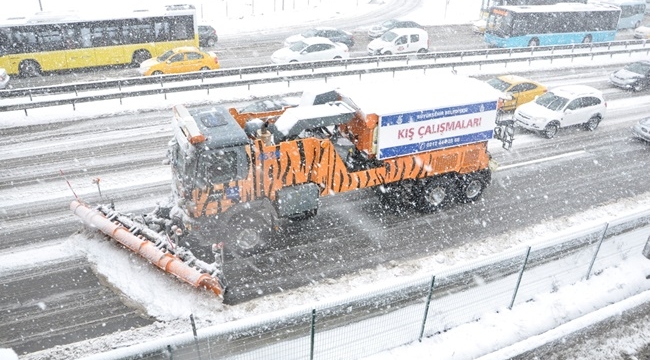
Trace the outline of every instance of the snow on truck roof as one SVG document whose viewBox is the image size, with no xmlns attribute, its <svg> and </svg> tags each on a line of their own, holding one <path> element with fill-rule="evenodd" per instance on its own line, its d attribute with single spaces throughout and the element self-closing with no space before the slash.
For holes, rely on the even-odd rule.
<svg viewBox="0 0 650 360">
<path fill-rule="evenodd" d="M 425 110 L 460 105 L 493 101 L 496 102 L 503 94 L 485 82 L 472 78 L 456 75 L 445 75 L 438 77 L 434 83 L 422 81 L 415 79 L 407 81 L 401 80 L 388 81 L 380 84 L 376 83 L 371 89 L 367 86 L 346 86 L 339 89 L 342 94 L 349 97 L 362 111 L 368 114 L 373 113 L 380 116 L 410 112 L 417 110 Z"/>
</svg>

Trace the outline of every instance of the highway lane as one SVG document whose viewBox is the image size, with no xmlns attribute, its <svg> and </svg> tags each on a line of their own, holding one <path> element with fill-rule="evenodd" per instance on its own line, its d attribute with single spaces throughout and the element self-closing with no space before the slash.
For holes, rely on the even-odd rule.
<svg viewBox="0 0 650 360">
<path fill-rule="evenodd" d="M 322 279 L 373 267 L 390 259 L 407 259 L 532 225 L 548 219 L 572 214 L 625 197 L 630 197 L 647 191 L 640 180 L 647 171 L 648 145 L 629 138 L 629 125 L 643 113 L 650 113 L 649 104 L 613 110 L 597 131 L 592 133 L 576 129 L 562 131 L 557 139 L 547 140 L 528 133 L 518 134 L 513 150 L 509 153 L 491 145 L 495 157 L 503 166 L 583 149 L 581 156 L 495 172 L 493 183 L 480 203 L 452 207 L 442 212 L 426 215 L 407 210 L 398 213 L 386 212 L 370 191 L 360 191 L 323 199 L 323 206 L 316 218 L 285 228 L 281 242 L 263 256 L 227 261 L 226 272 L 231 288 L 228 300 L 233 303 L 306 284 Z M 72 183 L 88 182 L 95 177 L 108 178 L 116 173 L 153 173 L 165 167 L 161 163 L 169 136 L 169 114 L 165 112 L 148 112 L 134 116 L 117 116 L 3 130 L 11 134 L 0 138 L 0 154 L 5 157 L 0 165 L 0 195 L 6 200 L 9 193 L 30 194 L 40 187 L 46 192 L 65 186 L 64 180 L 53 175 L 57 167 L 63 167 Z M 66 208 L 73 196 L 55 197 L 41 201 L 37 198 L 15 199 L 0 215 L 0 254 L 38 245 L 71 234 L 82 227 Z M 35 338 L 24 351 L 31 352 L 56 343 L 63 344 L 83 338 L 80 334 L 88 334 L 88 338 L 125 328 L 129 322 L 146 321 L 138 312 L 123 304 L 115 312 L 126 314 L 110 329 L 92 328 L 94 314 L 90 309 L 100 308 L 102 303 L 97 299 L 80 311 L 77 327 L 54 328 L 64 334 L 51 340 L 39 339 L 36 329 L 27 327 L 23 336 Z M 28 270 L 32 277 L 23 279 L 18 287 L 10 275 L 0 274 L 18 298 L 31 299 L 31 303 L 47 302 L 42 299 L 60 298 L 70 290 L 57 285 L 77 276 L 74 271 L 58 278 L 48 278 L 43 268 Z M 152 180 L 147 184 L 108 192 L 116 201 L 117 209 L 142 210 L 152 206 L 169 191 L 169 182 Z M 628 93 L 609 88 L 601 75 L 591 76 L 592 70 L 586 70 L 577 80 L 572 76 L 580 70 L 570 69 L 549 74 L 535 74 L 542 83 L 546 77 L 556 82 L 589 83 L 605 89 L 607 101 L 649 95 Z M 18 305 L 25 315 L 19 322 L 38 322 L 39 310 Z M 0 323 L 13 322 L 15 311 L 0 311 Z M 67 318 L 65 309 L 49 308 L 53 317 Z M 92 265 L 79 258 L 76 269 L 92 269 Z M 90 300 L 99 285 L 81 291 Z M 97 194 L 86 198 L 91 203 L 99 200 Z M 20 293 L 28 289 L 40 289 L 41 292 Z"/>
<path fill-rule="evenodd" d="M 423 0 L 389 0 L 386 5 L 371 11 L 357 14 L 349 14 L 337 19 L 331 19 L 299 25 L 285 26 L 281 24 L 271 31 L 248 31 L 240 28 L 236 33 L 225 29 L 225 34 L 219 34 L 219 41 L 215 47 L 204 49 L 217 52 L 223 68 L 241 67 L 270 64 L 270 54 L 281 47 L 286 37 L 302 32 L 316 26 L 331 26 L 350 31 L 354 34 L 356 43 L 351 50 L 352 56 L 364 56 L 368 41 L 367 30 L 370 26 L 387 19 L 401 17 L 414 11 L 419 7 Z M 37 78 L 12 78 L 11 86 L 18 88 L 53 85 L 139 76 L 136 70 L 128 67 L 77 70 L 73 72 L 49 73 Z M 458 46 L 465 46 L 463 42 L 459 43 L 450 40 L 448 45 L 452 48 Z M 431 35 L 435 37 L 443 33 L 456 32 L 452 30 L 440 30 Z M 456 29 L 453 25 L 450 29 Z"/>
<path fill-rule="evenodd" d="M 207 48 L 204 50 L 215 51 L 218 55 L 222 68 L 258 66 L 271 64 L 270 56 L 276 50 L 281 48 L 285 38 L 307 28 L 288 31 L 278 31 L 268 35 L 252 34 L 247 37 L 240 36 L 220 38 L 219 44 L 212 48 Z M 84 69 L 55 73 L 47 73 L 40 77 L 30 78 L 12 77 L 11 86 L 15 88 L 33 87 L 122 78 L 127 78 L 140 76 L 135 68 L 121 66 L 114 68 Z M 487 48 L 481 35 L 473 33 L 470 25 L 450 25 L 446 26 L 432 26 L 426 27 L 430 40 L 429 52 L 468 50 Z M 367 35 L 367 30 L 356 28 L 352 29 L 341 26 L 354 34 L 355 44 L 350 50 L 351 57 L 362 57 L 367 56 L 367 46 L 370 40 Z M 633 33 L 629 31 L 621 31 L 616 35 L 616 40 L 628 40 L 633 38 Z M 333 22 L 333 27 L 340 22 Z"/>
</svg>

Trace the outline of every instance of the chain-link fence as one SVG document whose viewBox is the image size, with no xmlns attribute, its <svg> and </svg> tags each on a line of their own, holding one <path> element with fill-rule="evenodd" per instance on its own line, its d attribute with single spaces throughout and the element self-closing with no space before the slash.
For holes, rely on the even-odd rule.
<svg viewBox="0 0 650 360">
<path fill-rule="evenodd" d="M 304 307 L 224 324 L 169 338 L 93 356 L 89 359 L 307 359 L 352 359 L 367 356 L 421 339 L 478 319 L 485 314 L 515 306 L 532 298 L 537 294 L 552 291 L 562 286 L 575 283 L 625 260 L 631 254 L 641 254 L 650 233 L 650 211 L 553 238 L 535 246 L 508 251 L 470 264 L 452 268 L 432 275 L 398 283 L 382 285 L 375 291 L 341 300 Z"/>
</svg>

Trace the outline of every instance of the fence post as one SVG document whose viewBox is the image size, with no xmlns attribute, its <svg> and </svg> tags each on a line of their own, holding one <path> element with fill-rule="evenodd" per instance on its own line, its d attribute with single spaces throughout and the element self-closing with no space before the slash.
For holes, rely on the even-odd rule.
<svg viewBox="0 0 650 360">
<path fill-rule="evenodd" d="M 428 312 L 432 294 L 435 282 L 435 274 L 432 278 L 426 303 L 425 310 L 420 333 L 418 341 L 421 342 L 425 328 L 426 322 L 426 320 L 428 316 Z"/>
<path fill-rule="evenodd" d="M 530 245 L 527 249 L 524 261 L 520 270 L 515 288 L 513 294 L 510 305 L 509 304 L 508 309 L 512 309 L 513 306 L 516 298 L 523 274 L 524 273 L 528 258 L 530 253 L 531 248 Z"/>
<path fill-rule="evenodd" d="M 313 360 L 314 356 L 314 352 L 315 334 L 315 326 L 316 310 L 312 309 L 310 339 L 310 360 Z"/>
<path fill-rule="evenodd" d="M 606 233 L 608 229 L 609 223 L 607 223 L 603 232 L 600 240 L 598 244 L 595 252 L 590 264 L 588 271 L 586 275 L 586 279 L 587 281 L 590 277 L 591 271 L 596 259 L 603 241 Z"/>
<path fill-rule="evenodd" d="M 198 357 L 199 360 L 201 360 L 201 358 L 199 346 L 198 339 L 195 322 L 193 316 L 193 314 L 190 314 L 190 317 L 193 334 L 195 342 L 196 349 Z"/>
</svg>

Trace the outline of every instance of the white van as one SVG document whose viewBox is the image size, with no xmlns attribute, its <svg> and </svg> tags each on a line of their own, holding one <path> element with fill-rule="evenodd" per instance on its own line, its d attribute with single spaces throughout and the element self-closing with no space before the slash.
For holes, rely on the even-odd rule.
<svg viewBox="0 0 650 360">
<path fill-rule="evenodd" d="M 372 56 L 379 55 L 387 55 L 409 53 L 425 53 L 428 51 L 429 43 L 428 33 L 424 30 L 417 28 L 395 28 L 385 33 L 379 38 L 375 39 L 368 44 L 368 54 Z"/>
</svg>

